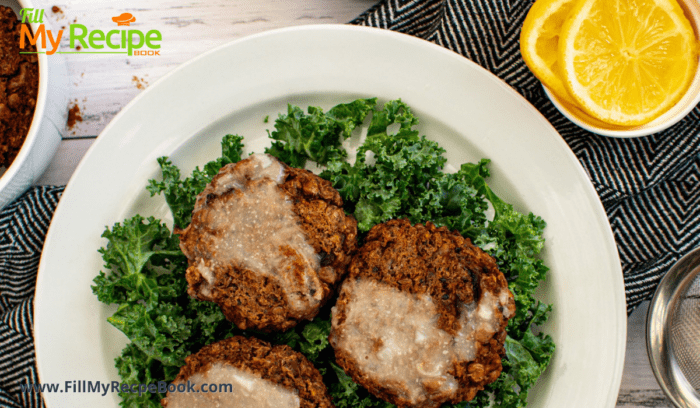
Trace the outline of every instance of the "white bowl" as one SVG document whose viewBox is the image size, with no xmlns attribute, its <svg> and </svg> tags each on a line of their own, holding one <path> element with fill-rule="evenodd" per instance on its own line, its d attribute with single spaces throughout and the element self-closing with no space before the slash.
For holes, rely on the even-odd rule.
<svg viewBox="0 0 700 408">
<path fill-rule="evenodd" d="M 37 99 L 34 115 L 26 138 L 20 150 L 12 163 L 0 177 L 0 208 L 2 208 L 19 196 L 41 176 L 56 152 L 61 140 L 61 132 L 65 127 L 67 118 L 68 92 L 67 72 L 65 62 L 61 54 L 48 55 L 38 53 L 39 81 Z M 0 5 L 11 7 L 18 16 L 20 8 L 38 8 L 27 0 L 14 1 L 10 0 L 0 0 Z M 44 21 L 46 28 L 51 28 L 45 10 Z M 31 23 L 32 30 L 36 32 L 39 24 Z"/>
<path fill-rule="evenodd" d="M 548 88 L 543 86 L 548 97 L 559 111 L 570 120 L 579 126 L 591 132 L 601 135 L 622 138 L 629 138 L 645 136 L 665 130 L 683 119 L 700 101 L 700 63 L 692 82 L 686 93 L 679 102 L 659 117 L 646 124 L 630 127 L 624 127 L 604 123 L 590 116 L 581 110 L 564 102 L 553 94 Z M 683 9 L 696 34 L 696 38 L 700 38 L 700 3 L 696 0 L 678 0 L 679 4 Z"/>
</svg>

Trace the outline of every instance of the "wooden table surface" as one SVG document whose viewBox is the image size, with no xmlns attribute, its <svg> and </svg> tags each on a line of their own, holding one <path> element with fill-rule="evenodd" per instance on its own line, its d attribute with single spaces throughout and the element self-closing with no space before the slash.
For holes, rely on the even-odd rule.
<svg viewBox="0 0 700 408">
<path fill-rule="evenodd" d="M 56 156 L 38 183 L 44 185 L 65 185 L 84 154 L 102 130 L 126 104 L 156 80 L 185 61 L 219 45 L 252 34 L 280 27 L 309 24 L 348 22 L 374 4 L 376 0 L 236 0 L 180 1 L 174 0 L 136 1 L 75 0 L 53 3 L 46 0 L 33 0 L 36 6 L 45 9 L 47 19 L 57 30 L 72 23 L 82 24 L 91 29 L 112 29 L 112 17 L 128 11 L 136 17 L 135 28 L 160 30 L 163 36 L 161 57 L 143 57 L 115 55 L 64 54 L 69 74 L 71 106 L 78 105 L 82 120 L 64 130 L 63 138 Z M 628 321 L 628 334 L 625 367 L 617 407 L 673 407 L 660 389 L 651 371 L 646 352 L 644 334 L 647 302 L 632 314 Z M 64 34 L 61 44 L 61 51 L 72 51 Z M 60 11 L 50 11 L 56 5 Z"/>
</svg>

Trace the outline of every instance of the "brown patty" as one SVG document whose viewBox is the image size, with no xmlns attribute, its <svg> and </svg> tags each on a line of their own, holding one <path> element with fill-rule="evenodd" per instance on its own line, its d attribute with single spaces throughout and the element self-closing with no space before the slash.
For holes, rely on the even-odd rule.
<svg viewBox="0 0 700 408">
<path fill-rule="evenodd" d="M 236 336 L 205 346 L 198 352 L 187 357 L 174 383 L 184 383 L 194 374 L 202 374 L 208 371 L 213 364 L 222 363 L 240 369 L 292 391 L 298 395 L 301 408 L 327 408 L 334 407 L 320 373 L 304 356 L 285 345 L 272 345 L 256 338 L 247 338 L 240 336 Z M 161 402 L 164 408 L 168 406 L 168 395 Z"/>
<path fill-rule="evenodd" d="M 357 224 L 353 217 L 344 215 L 342 198 L 329 182 L 306 170 L 289 167 L 283 164 L 284 174 L 278 187 L 292 204 L 292 209 L 309 245 L 313 248 L 320 260 L 320 267 L 316 272 L 322 293 L 317 294 L 315 290 L 307 296 L 319 298 L 321 302 L 300 313 L 292 312 L 279 282 L 235 262 L 216 267 L 213 272 L 216 277 L 216 283 L 210 295 L 203 294 L 202 286 L 208 284 L 195 267 L 199 262 L 210 258 L 218 232 L 210 227 L 212 209 L 235 196 L 235 186 L 218 195 L 212 186 L 216 186 L 232 172 L 240 171 L 250 164 L 250 158 L 234 164 L 224 166 L 208 187 L 198 197 L 191 223 L 180 235 L 181 247 L 190 264 L 186 276 L 189 285 L 188 292 L 191 296 L 218 303 L 227 319 L 243 329 L 250 328 L 266 331 L 285 330 L 296 325 L 299 321 L 312 319 L 334 292 L 335 286 L 345 273 L 356 247 L 357 235 Z M 291 260 L 297 254 L 290 253 Z"/>
<path fill-rule="evenodd" d="M 454 336 L 460 328 L 460 306 L 479 300 L 485 291 L 496 293 L 507 289 L 508 284 L 504 276 L 498 269 L 494 259 L 456 232 L 451 232 L 445 227 L 438 228 L 429 222 L 425 225 L 411 226 L 409 220 L 394 220 L 373 227 L 369 232 L 363 247 L 359 248 L 350 265 L 346 283 L 359 279 L 376 281 L 412 295 L 429 295 L 436 307 L 438 315 L 437 327 Z M 415 406 L 402 396 L 401 384 L 382 383 L 373 379 L 361 370 L 354 358 L 344 349 L 335 347 L 336 362 L 358 383 L 380 398 L 402 407 L 416 406 L 425 407 L 437 407 L 448 401 L 455 403 L 473 399 L 476 393 L 486 385 L 496 380 L 502 371 L 501 359 L 505 355 L 504 344 L 508 319 L 502 315 L 513 316 L 515 309 L 514 299 L 508 290 L 507 304 L 499 306 L 495 312 L 499 323 L 495 334 L 486 336 L 477 332 L 476 360 L 472 361 L 456 361 L 448 373 L 455 377 L 460 387 L 450 395 L 440 395 L 437 400 L 429 400 Z M 330 337 L 331 344 L 335 344 L 347 328 L 345 324 L 350 291 L 342 290 L 333 312 L 333 325 Z"/>
</svg>

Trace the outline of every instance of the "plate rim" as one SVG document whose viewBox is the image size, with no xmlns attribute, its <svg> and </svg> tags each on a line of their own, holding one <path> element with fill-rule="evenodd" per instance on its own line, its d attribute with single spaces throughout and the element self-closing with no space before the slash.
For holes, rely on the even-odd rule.
<svg viewBox="0 0 700 408">
<path fill-rule="evenodd" d="M 521 95 L 502 80 L 481 66 L 455 52 L 417 37 L 384 29 L 343 24 L 320 24 L 316 25 L 294 26 L 265 31 L 228 42 L 203 53 L 178 66 L 166 74 L 129 102 L 110 122 L 99 135 L 109 134 L 120 122 L 122 117 L 126 115 L 146 97 L 157 90 L 174 76 L 200 61 L 227 48 L 262 37 L 281 35 L 287 32 L 332 30 L 337 31 L 367 31 L 405 41 L 420 43 L 437 51 L 455 56 L 472 67 L 489 75 L 503 88 L 523 104 L 554 132 L 558 135 L 559 147 L 563 147 L 569 161 L 583 179 L 587 195 L 591 197 L 596 212 L 603 215 L 606 223 L 604 238 L 612 244 L 611 256 L 617 273 L 614 279 L 622 289 L 621 306 L 617 318 L 621 332 L 617 339 L 617 359 L 613 376 L 613 391 L 607 400 L 614 405 L 621 382 L 625 354 L 627 325 L 623 279 L 619 256 L 610 224 L 599 197 L 585 171 L 569 147 L 550 122 Z M 39 265 L 34 303 L 34 343 L 37 371 L 40 379 L 43 371 L 40 361 L 39 342 L 42 331 L 39 324 L 41 313 L 42 295 L 45 285 L 41 284 L 46 273 L 46 249 L 58 233 L 53 227 L 54 223 L 52 222 L 47 233 Z M 73 194 L 73 181 L 100 148 L 107 138 L 98 137 L 88 150 L 73 174 L 62 196 Z M 54 213 L 52 221 L 67 211 L 60 200 Z"/>
</svg>

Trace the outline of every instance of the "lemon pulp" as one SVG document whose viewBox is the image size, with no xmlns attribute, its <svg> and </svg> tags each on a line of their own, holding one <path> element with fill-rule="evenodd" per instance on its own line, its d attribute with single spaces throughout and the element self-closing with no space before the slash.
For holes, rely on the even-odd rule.
<svg viewBox="0 0 700 408">
<path fill-rule="evenodd" d="M 566 19 L 577 0 L 537 0 L 530 9 L 523 24 L 520 39 L 521 53 L 526 64 L 536 77 L 559 98 L 571 104 L 577 103 L 569 94 L 561 78 L 558 56 L 558 45 L 560 33 Z"/>
<path fill-rule="evenodd" d="M 558 45 L 558 59 L 561 65 L 562 79 L 567 90 L 585 112 L 605 122 L 625 126 L 637 125 L 649 122 L 673 106 L 683 95 L 693 79 L 697 66 L 697 49 L 694 31 L 679 5 L 673 0 L 581 0 L 574 6 L 562 28 Z"/>
</svg>

